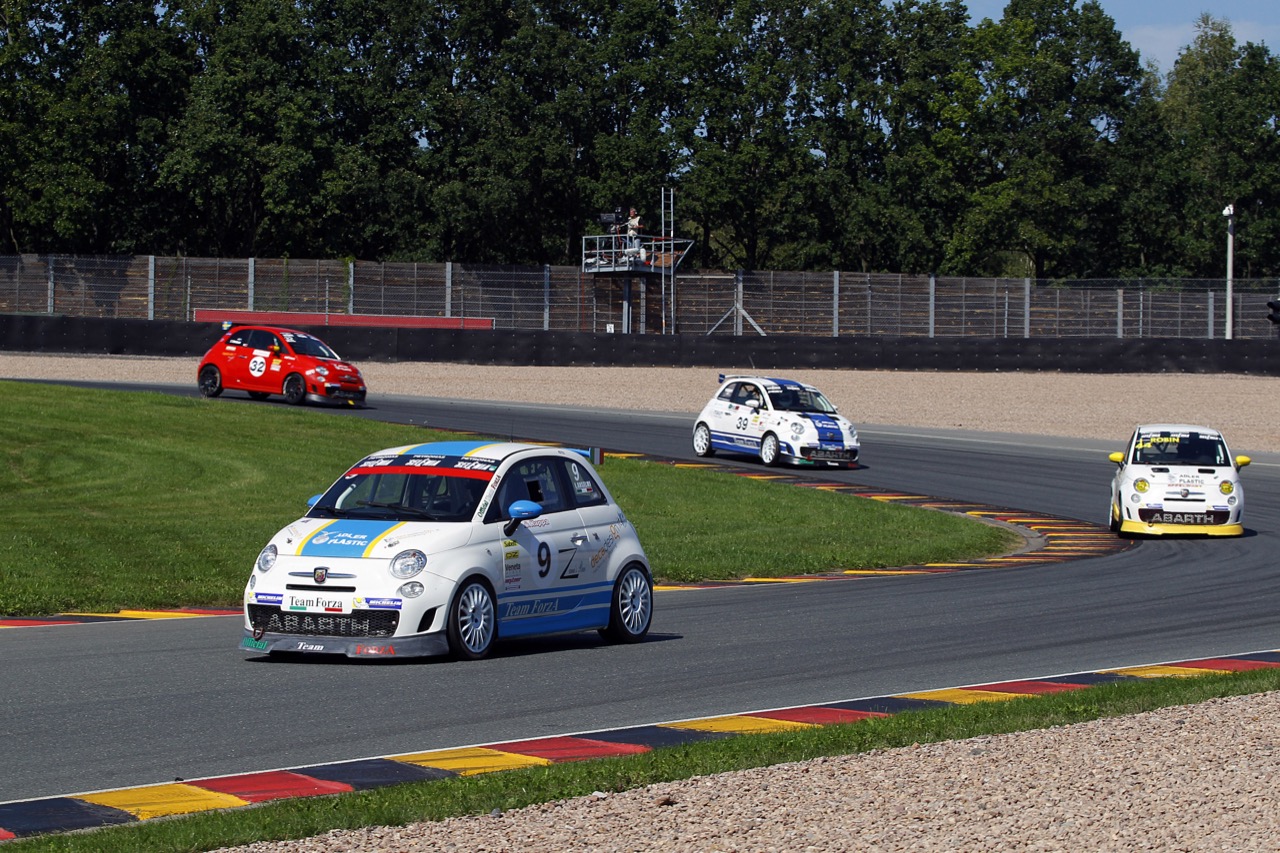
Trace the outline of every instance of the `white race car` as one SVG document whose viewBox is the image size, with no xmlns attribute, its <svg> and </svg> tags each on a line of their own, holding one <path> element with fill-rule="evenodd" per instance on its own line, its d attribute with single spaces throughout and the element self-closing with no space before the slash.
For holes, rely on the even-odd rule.
<svg viewBox="0 0 1280 853">
<path fill-rule="evenodd" d="M 244 633 L 240 649 L 258 653 L 286 652 L 371 657 L 450 654 L 467 660 L 486 656 L 495 640 L 544 634 L 596 630 L 615 642 L 638 642 L 648 633 L 653 613 L 653 584 L 648 561 L 635 531 L 585 458 L 574 450 L 526 444 L 457 441 L 395 447 L 366 456 L 312 502 L 307 514 L 278 532 L 259 554 L 244 593 Z"/>
<path fill-rule="evenodd" d="M 856 427 L 840 414 L 816 387 L 791 380 L 742 375 L 720 375 L 720 388 L 699 414 L 693 433 L 693 449 L 698 456 L 707 457 L 719 451 L 755 454 L 768 466 L 782 463 L 852 468 L 856 466 L 860 448 Z"/>
<path fill-rule="evenodd" d="M 1251 462 L 1249 456 L 1232 456 L 1221 433 L 1209 427 L 1181 424 L 1149 424 L 1136 427 L 1126 452 L 1112 452 L 1108 459 L 1119 466 L 1111 485 L 1110 530 L 1120 534 L 1241 536 L 1244 498 L 1238 471 Z"/>
</svg>

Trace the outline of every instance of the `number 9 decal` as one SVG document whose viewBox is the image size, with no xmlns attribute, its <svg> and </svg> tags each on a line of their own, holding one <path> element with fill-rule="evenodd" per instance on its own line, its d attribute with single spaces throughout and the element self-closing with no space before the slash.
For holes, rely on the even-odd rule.
<svg viewBox="0 0 1280 853">
<path fill-rule="evenodd" d="M 539 541 L 537 551 L 537 561 L 539 568 L 538 575 L 545 578 L 550 571 L 552 562 L 550 545 L 544 541 Z"/>
</svg>

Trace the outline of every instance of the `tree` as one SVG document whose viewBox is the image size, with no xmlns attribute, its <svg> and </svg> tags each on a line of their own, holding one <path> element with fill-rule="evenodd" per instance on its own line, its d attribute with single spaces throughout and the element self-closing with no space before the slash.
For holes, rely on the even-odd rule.
<svg viewBox="0 0 1280 853">
<path fill-rule="evenodd" d="M 976 28 L 983 94 L 973 130 L 979 149 L 977 187 L 968 210 L 948 248 L 948 270 L 1002 272 L 1008 252 L 1023 257 L 1033 277 L 1104 274 L 1095 264 L 1112 233 L 1117 189 L 1112 182 L 1113 145 L 1134 108 L 1142 77 L 1137 54 L 1121 39 L 1112 21 L 1094 0 L 1087 0 L 1077 9 L 1074 0 L 1011 0 L 1000 23 L 985 21 Z"/>
<path fill-rule="evenodd" d="M 16 250 L 34 252 L 124 253 L 148 250 L 166 213 L 166 200 L 154 194 L 156 166 L 167 144 L 168 132 L 182 109 L 185 87 L 191 73 L 191 58 L 169 12 L 153 4 L 124 0 L 110 4 L 62 2 L 4 4 L 4 39 L 0 54 L 0 73 L 5 84 L 0 151 L 0 212 Z"/>
<path fill-rule="evenodd" d="M 170 250 L 186 253 L 231 256 L 301 256 L 313 250 L 313 237 L 323 216 L 320 176 L 331 163 L 333 144 L 324 127 L 325 105 L 318 86 L 315 46 L 297 5 L 283 0 L 243 0 L 229 4 L 194 0 L 183 9 L 183 21 L 197 46 L 201 68 L 191 85 L 190 100 L 161 168 L 160 183 L 186 202 L 172 217 L 176 228 Z"/>
<path fill-rule="evenodd" d="M 946 255 L 946 245 L 956 223 L 963 217 L 970 196 L 977 155 L 971 133 L 980 94 L 978 71 L 967 11 L 960 0 L 939 3 L 907 0 L 894 6 L 884 38 L 886 53 L 880 86 L 885 104 L 883 114 L 887 137 L 884 168 L 885 190 L 882 215 L 893 241 L 884 267 L 910 273 L 928 273 L 942 268 Z"/>
<path fill-rule="evenodd" d="M 1170 74 L 1162 111 L 1182 176 L 1180 210 L 1183 222 L 1177 240 L 1181 265 L 1195 275 L 1219 277 L 1225 245 L 1225 227 L 1221 212 L 1228 203 L 1236 206 L 1239 259 L 1246 275 L 1280 274 L 1274 246 L 1280 237 L 1280 200 L 1277 196 L 1277 157 L 1280 153 L 1275 121 L 1280 112 L 1280 64 L 1262 45 L 1237 45 L 1228 22 L 1205 15 L 1198 20 L 1196 39 L 1179 56 Z"/>
<path fill-rule="evenodd" d="M 738 0 L 732 4 L 713 0 L 695 0 L 682 6 L 683 36 L 672 69 L 685 88 L 685 100 L 671 123 L 681 160 L 679 174 L 682 196 L 699 231 L 697 240 L 703 266 L 754 269 L 771 264 L 796 234 L 813 231 L 804 211 L 805 190 L 811 187 L 813 156 L 796 128 L 801 119 L 797 93 L 807 82 L 806 39 L 812 29 L 804 12 L 785 0 Z"/>
</svg>

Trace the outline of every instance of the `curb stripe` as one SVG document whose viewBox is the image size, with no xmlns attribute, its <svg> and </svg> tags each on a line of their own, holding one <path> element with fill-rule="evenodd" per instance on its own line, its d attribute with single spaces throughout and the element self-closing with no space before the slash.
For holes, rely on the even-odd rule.
<svg viewBox="0 0 1280 853">
<path fill-rule="evenodd" d="M 1280 667 L 1280 649 L 1266 651 L 948 688 L 670 722 L 626 728 L 413 753 L 283 770 L 274 770 L 166 784 L 0 804 L 0 840 L 108 826 L 218 809 L 238 808 L 265 801 L 369 789 L 406 782 L 425 781 L 632 754 L 711 739 L 803 729 L 854 722 L 932 708 L 1025 698 L 1036 695 L 1083 689 L 1099 684 L 1150 678 L 1182 677 Z"/>
</svg>

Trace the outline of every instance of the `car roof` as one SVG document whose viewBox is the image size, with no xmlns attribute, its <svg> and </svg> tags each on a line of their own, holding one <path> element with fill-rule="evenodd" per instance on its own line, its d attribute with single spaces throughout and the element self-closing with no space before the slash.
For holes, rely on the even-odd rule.
<svg viewBox="0 0 1280 853">
<path fill-rule="evenodd" d="M 244 323 L 233 323 L 230 327 L 225 330 L 224 335 L 232 332 L 249 329 L 265 330 L 275 333 L 291 334 L 308 337 L 316 337 L 310 333 L 287 327 L 265 325 Z"/>
<path fill-rule="evenodd" d="M 518 442 L 490 442 L 474 440 L 457 440 L 405 445 L 385 449 L 370 454 L 364 459 L 379 458 L 398 458 L 407 456 L 468 458 L 480 461 L 499 463 L 511 456 L 524 451 L 537 450 L 560 455 L 565 452 L 563 448 L 537 444 Z"/>
<path fill-rule="evenodd" d="M 1180 433 L 1189 433 L 1194 432 L 1207 437 L 1221 437 L 1221 433 L 1216 429 L 1205 426 L 1180 423 L 1154 423 L 1138 425 L 1135 431 L 1141 433 L 1157 433 L 1161 432 Z"/>
<path fill-rule="evenodd" d="M 810 391 L 820 391 L 815 386 L 802 382 L 785 378 L 740 374 L 719 374 L 720 385 L 733 381 L 748 381 L 757 383 L 766 387 L 773 386 L 780 388 L 800 388 Z"/>
</svg>

